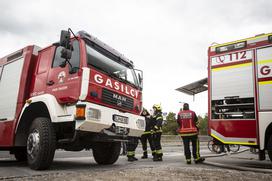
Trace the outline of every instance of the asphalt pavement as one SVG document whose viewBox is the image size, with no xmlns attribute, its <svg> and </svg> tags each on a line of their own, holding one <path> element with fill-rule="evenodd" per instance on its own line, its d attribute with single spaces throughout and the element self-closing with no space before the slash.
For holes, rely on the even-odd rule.
<svg viewBox="0 0 272 181">
<path fill-rule="evenodd" d="M 0 180 L 6 179 L 17 180 L 39 179 L 41 176 L 45 180 L 50 180 L 56 177 L 60 179 L 69 180 L 69 178 L 64 178 L 68 175 L 70 175 L 82 173 L 84 179 L 84 173 L 99 173 L 103 174 L 103 172 L 111 174 L 112 171 L 123 172 L 124 170 L 138 170 L 140 174 L 146 169 L 151 171 L 157 168 L 160 168 L 162 172 L 168 172 L 165 170 L 171 169 L 179 174 L 185 169 L 198 169 L 198 173 L 203 174 L 202 177 L 205 177 L 205 172 L 212 173 L 214 169 L 227 170 L 234 170 L 230 168 L 219 167 L 208 164 L 196 164 L 186 165 L 183 153 L 183 147 L 181 142 L 173 143 L 168 142 L 163 144 L 163 162 L 153 162 L 149 153 L 149 159 L 141 159 L 142 152 L 141 145 L 139 145 L 136 151 L 136 157 L 140 160 L 133 162 L 128 162 L 126 156 L 120 155 L 118 161 L 113 165 L 99 165 L 94 161 L 91 150 L 76 152 L 71 152 L 60 150 L 56 150 L 54 161 L 49 170 L 41 171 L 35 171 L 30 169 L 25 162 L 17 162 L 14 157 L 7 152 L 0 152 Z M 267 158 L 265 161 L 258 161 L 258 154 L 253 154 L 248 151 L 242 152 L 244 153 L 207 158 L 205 162 L 210 162 L 224 164 L 255 168 L 268 169 L 272 170 L 271 163 Z M 206 142 L 202 142 L 200 148 L 200 152 L 202 156 L 219 156 L 209 151 Z M 126 174 L 129 177 L 122 177 L 132 181 L 138 176 L 132 171 L 131 172 L 132 177 Z M 241 147 L 241 150 L 249 149 L 245 147 Z M 107 180 L 114 180 L 109 176 Z M 242 171 L 236 172 L 240 174 Z M 259 174 L 253 172 L 251 174 Z M 139 179 L 142 176 L 138 175 Z"/>
</svg>

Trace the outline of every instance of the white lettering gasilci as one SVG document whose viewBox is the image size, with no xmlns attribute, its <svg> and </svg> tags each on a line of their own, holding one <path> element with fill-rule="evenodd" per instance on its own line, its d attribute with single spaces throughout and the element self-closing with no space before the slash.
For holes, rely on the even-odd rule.
<svg viewBox="0 0 272 181">
<path fill-rule="evenodd" d="M 103 77 L 101 75 L 97 74 L 94 76 L 94 78 L 95 82 L 99 84 L 102 84 L 103 82 Z"/>
<path fill-rule="evenodd" d="M 96 74 L 92 77 L 94 77 L 94 81 L 99 84 L 100 84 L 104 85 L 103 84 L 107 87 L 109 87 L 118 91 L 120 91 L 128 95 L 130 95 L 135 98 L 139 97 L 138 96 L 138 91 L 126 85 L 110 79 L 111 78 L 108 78 L 104 79 L 102 75 L 98 74 Z"/>
</svg>

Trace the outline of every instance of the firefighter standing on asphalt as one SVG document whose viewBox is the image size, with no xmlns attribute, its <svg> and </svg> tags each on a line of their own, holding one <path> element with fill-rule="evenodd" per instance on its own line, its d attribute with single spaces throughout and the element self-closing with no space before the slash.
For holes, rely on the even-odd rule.
<svg viewBox="0 0 272 181">
<path fill-rule="evenodd" d="M 183 106 L 183 110 L 178 113 L 177 124 L 178 122 L 179 127 L 179 131 L 178 131 L 183 140 L 185 159 L 186 157 L 186 162 L 187 164 L 191 164 L 191 159 L 190 142 L 192 142 L 193 154 L 195 164 L 196 163 L 200 163 L 204 161 L 205 159 L 201 157 L 200 156 L 199 150 L 200 146 L 199 145 L 198 132 L 198 128 L 199 124 L 198 119 L 194 111 L 189 110 L 189 104 L 185 103 Z"/>
<path fill-rule="evenodd" d="M 152 134 L 155 151 L 155 153 L 153 157 L 153 161 L 162 161 L 162 156 L 163 156 L 161 144 L 162 125 L 163 119 L 161 106 L 156 104 L 153 107 L 153 112 L 152 121 L 153 127 L 151 131 L 154 133 Z"/>
<path fill-rule="evenodd" d="M 144 108 L 141 115 L 145 117 L 145 119 L 146 125 L 145 130 L 141 137 L 141 141 L 143 150 L 143 156 L 140 158 L 144 159 L 148 158 L 147 145 L 147 141 L 149 142 L 150 148 L 152 152 L 153 157 L 155 153 L 155 151 L 154 144 L 152 139 L 151 130 L 152 126 L 152 122 L 149 112 L 145 109 Z"/>
</svg>

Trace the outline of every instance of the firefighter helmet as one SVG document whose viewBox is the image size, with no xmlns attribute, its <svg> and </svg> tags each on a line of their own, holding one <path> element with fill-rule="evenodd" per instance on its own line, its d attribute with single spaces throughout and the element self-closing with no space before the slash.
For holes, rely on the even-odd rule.
<svg viewBox="0 0 272 181">
<path fill-rule="evenodd" d="M 154 104 L 153 107 L 153 109 L 156 109 L 158 111 L 162 111 L 161 107 L 162 106 L 158 104 Z"/>
</svg>

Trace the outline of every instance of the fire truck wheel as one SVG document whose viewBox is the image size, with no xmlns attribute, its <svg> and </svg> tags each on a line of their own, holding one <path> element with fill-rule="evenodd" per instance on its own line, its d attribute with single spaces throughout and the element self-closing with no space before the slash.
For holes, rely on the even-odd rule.
<svg viewBox="0 0 272 181">
<path fill-rule="evenodd" d="M 36 170 L 43 170 L 48 168 L 51 164 L 53 160 L 55 152 L 56 146 L 56 138 L 55 131 L 49 119 L 45 117 L 39 117 L 34 120 L 30 128 L 27 141 L 27 153 L 28 163 L 30 168 Z"/>
<path fill-rule="evenodd" d="M 268 155 L 271 161 L 272 161 L 272 136 L 271 134 L 267 144 L 267 149 Z"/>
<path fill-rule="evenodd" d="M 112 164 L 116 162 L 119 156 L 121 147 L 121 143 L 119 142 L 110 142 L 112 143 L 104 142 L 99 142 L 98 144 L 97 142 L 93 148 L 93 155 L 95 160 L 98 164 L 107 165 Z"/>
<path fill-rule="evenodd" d="M 13 149 L 13 153 L 17 161 L 23 162 L 21 161 L 27 161 L 27 153 L 26 148 L 16 148 L 14 151 Z"/>
</svg>

